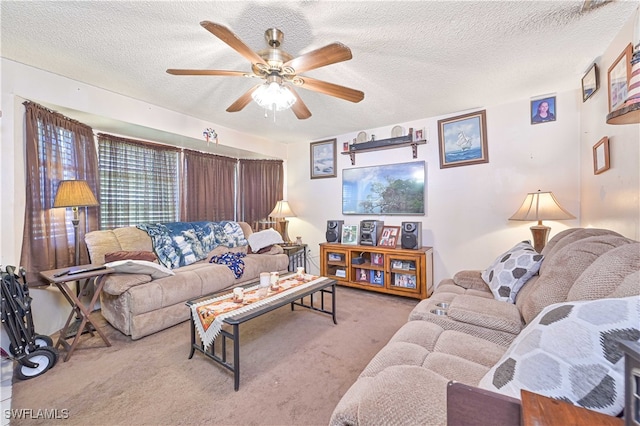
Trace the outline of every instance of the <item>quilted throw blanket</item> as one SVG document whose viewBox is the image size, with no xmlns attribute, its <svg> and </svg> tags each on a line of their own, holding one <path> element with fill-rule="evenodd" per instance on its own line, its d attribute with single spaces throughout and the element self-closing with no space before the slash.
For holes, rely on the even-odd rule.
<svg viewBox="0 0 640 426">
<path fill-rule="evenodd" d="M 233 253 L 229 252 L 221 255 L 213 256 L 209 262 L 210 263 L 215 263 L 225 265 L 227 265 L 232 272 L 233 272 L 236 279 L 242 277 L 245 266 L 245 262 L 241 259 L 247 255 L 244 253 Z"/>
<path fill-rule="evenodd" d="M 160 263 L 171 269 L 182 267 L 206 258 L 207 254 L 218 246 L 235 247 L 246 246 L 248 243 L 240 226 L 237 222 L 229 221 L 212 222 L 203 221 L 197 222 L 146 223 L 137 225 L 138 228 L 148 233 L 152 241 L 154 251 Z"/>
</svg>

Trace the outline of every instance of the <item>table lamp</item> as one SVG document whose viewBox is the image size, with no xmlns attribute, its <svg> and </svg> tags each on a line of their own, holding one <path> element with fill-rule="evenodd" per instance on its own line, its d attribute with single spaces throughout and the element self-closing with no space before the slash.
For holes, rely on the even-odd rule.
<svg viewBox="0 0 640 426">
<path fill-rule="evenodd" d="M 289 206 L 288 201 L 284 200 L 279 200 L 269 216 L 273 218 L 278 219 L 279 231 L 283 239 L 286 244 L 290 244 L 293 242 L 289 239 L 288 232 L 288 221 L 284 218 L 289 217 L 295 217 L 295 214 Z"/>
<path fill-rule="evenodd" d="M 53 208 L 66 207 L 71 207 L 74 214 L 72 222 L 74 229 L 75 257 L 75 265 L 79 265 L 79 241 L 78 237 L 79 215 L 78 207 L 95 206 L 99 205 L 91 189 L 85 180 L 64 180 L 59 183 L 57 192 L 54 201 Z"/>
<path fill-rule="evenodd" d="M 549 234 L 551 228 L 542 224 L 542 220 L 559 220 L 574 219 L 575 217 L 559 205 L 552 192 L 542 192 L 539 190 L 536 192 L 528 193 L 520 208 L 509 218 L 509 220 L 530 221 L 537 221 L 538 224 L 530 227 L 533 237 L 535 250 L 540 253 L 546 244 Z"/>
</svg>

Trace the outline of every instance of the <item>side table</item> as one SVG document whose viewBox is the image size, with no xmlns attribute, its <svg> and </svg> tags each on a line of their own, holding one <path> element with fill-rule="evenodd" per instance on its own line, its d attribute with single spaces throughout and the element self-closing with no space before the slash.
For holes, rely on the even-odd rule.
<svg viewBox="0 0 640 426">
<path fill-rule="evenodd" d="M 97 332 L 107 346 L 112 346 L 106 336 L 92 320 L 90 316 L 102 290 L 105 276 L 113 272 L 113 269 L 107 268 L 98 269 L 101 265 L 93 265 L 89 264 L 70 268 L 63 268 L 39 272 L 41 276 L 59 289 L 72 308 L 70 313 L 64 326 L 60 331 L 58 339 L 55 347 L 63 346 L 67 352 L 63 362 L 68 361 L 79 342 L 80 337 L 85 331 L 93 336 L 93 331 Z M 95 278 L 96 282 L 94 295 L 88 305 L 84 305 L 75 291 L 72 291 L 66 283 L 81 280 Z M 75 315 L 81 320 L 78 329 L 71 344 L 66 341 L 68 330 Z M 59 275 L 60 273 L 69 271 L 82 270 L 80 273 Z"/>
<path fill-rule="evenodd" d="M 522 412 L 522 426 L 574 426 L 587 425 L 610 426 L 624 426 L 624 421 L 620 418 L 614 417 L 573 405 L 569 403 L 539 395 L 526 390 L 521 390 Z"/>
<path fill-rule="evenodd" d="M 307 270 L 307 244 L 303 244 L 299 245 L 281 245 L 285 253 L 289 256 L 289 261 L 288 272 L 295 272 L 297 267 L 303 267 Z"/>
</svg>

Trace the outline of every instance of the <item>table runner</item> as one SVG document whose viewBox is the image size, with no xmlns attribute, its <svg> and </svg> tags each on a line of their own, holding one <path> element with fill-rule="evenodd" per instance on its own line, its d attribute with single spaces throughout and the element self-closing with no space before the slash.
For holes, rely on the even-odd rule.
<svg viewBox="0 0 640 426">
<path fill-rule="evenodd" d="M 213 342 L 221 330 L 224 319 L 231 316 L 247 312 L 302 289 L 310 286 L 320 281 L 323 277 L 311 275 L 305 275 L 304 280 L 297 280 L 295 276 L 283 278 L 279 280 L 279 290 L 274 292 L 269 289 L 268 295 L 261 299 L 258 297 L 259 284 L 248 288 L 244 289 L 244 303 L 240 304 L 232 301 L 233 297 L 233 293 L 200 302 L 191 306 L 192 318 L 202 342 L 206 350 Z"/>
</svg>

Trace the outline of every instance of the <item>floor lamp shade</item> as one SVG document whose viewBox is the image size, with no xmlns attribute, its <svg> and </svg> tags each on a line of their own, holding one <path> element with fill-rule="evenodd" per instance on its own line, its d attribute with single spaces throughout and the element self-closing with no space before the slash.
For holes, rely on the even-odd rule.
<svg viewBox="0 0 640 426">
<path fill-rule="evenodd" d="M 543 192 L 539 190 L 536 192 L 528 193 L 524 201 L 520 207 L 508 220 L 529 221 L 537 221 L 537 225 L 530 227 L 534 241 L 534 248 L 540 253 L 546 244 L 549 235 L 550 227 L 541 224 L 543 220 L 562 220 L 573 219 L 576 217 L 560 206 L 552 192 Z"/>
<path fill-rule="evenodd" d="M 289 205 L 288 201 L 284 200 L 281 200 L 276 203 L 276 205 L 269 215 L 269 216 L 273 218 L 278 219 L 279 231 L 286 244 L 291 242 L 288 235 L 288 222 L 285 217 L 294 217 L 296 216 Z"/>
<path fill-rule="evenodd" d="M 79 245 L 78 232 L 79 218 L 78 207 L 95 206 L 99 204 L 93 192 L 85 180 L 62 180 L 59 185 L 54 201 L 53 208 L 71 207 L 74 213 L 74 217 L 72 221 L 74 228 L 75 260 L 75 265 L 79 265 Z"/>
</svg>

